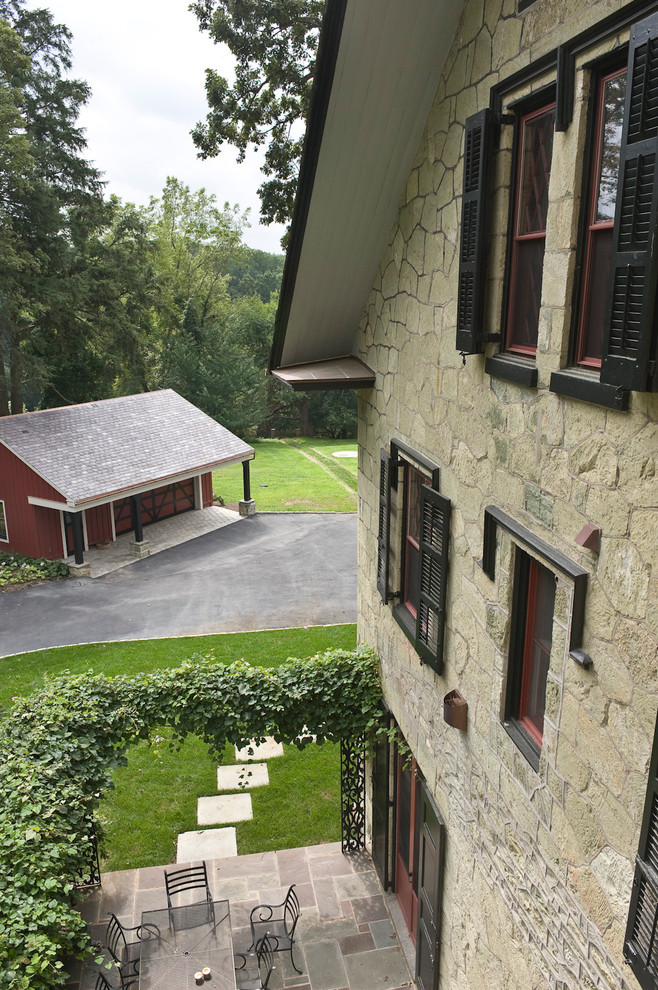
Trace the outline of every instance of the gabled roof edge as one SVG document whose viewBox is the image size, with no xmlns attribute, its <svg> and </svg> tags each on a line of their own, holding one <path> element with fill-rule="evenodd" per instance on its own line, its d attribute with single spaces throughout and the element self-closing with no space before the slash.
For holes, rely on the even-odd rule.
<svg viewBox="0 0 658 990">
<path fill-rule="evenodd" d="M 321 28 L 316 63 L 316 71 L 312 92 L 308 123 L 304 143 L 288 247 L 286 254 L 269 363 L 269 372 L 280 366 L 288 320 L 293 297 L 313 189 L 333 82 L 348 0 L 326 0 L 326 7 Z"/>
<path fill-rule="evenodd" d="M 0 443 L 14 456 L 30 470 L 48 484 L 55 491 L 59 493 L 65 500 L 69 501 L 69 496 L 45 476 L 42 472 L 38 470 L 13 449 L 5 440 L 0 439 Z"/>
</svg>

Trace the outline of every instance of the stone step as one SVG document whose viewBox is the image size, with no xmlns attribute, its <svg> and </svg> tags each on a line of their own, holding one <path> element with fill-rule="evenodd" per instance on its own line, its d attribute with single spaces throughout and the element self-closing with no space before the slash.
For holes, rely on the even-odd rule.
<svg viewBox="0 0 658 990">
<path fill-rule="evenodd" d="M 269 781 L 267 763 L 248 764 L 219 766 L 217 770 L 217 787 L 218 791 L 235 790 L 242 790 L 267 785 Z"/>
<path fill-rule="evenodd" d="M 231 826 L 222 828 L 191 831 L 178 834 L 176 863 L 184 863 L 207 859 L 216 859 L 237 856 L 236 828 Z"/>
<path fill-rule="evenodd" d="M 251 820 L 253 816 L 251 795 L 247 793 L 202 797 L 198 798 L 197 813 L 197 820 L 199 825 L 225 824 L 232 822 Z"/>
<path fill-rule="evenodd" d="M 277 742 L 271 737 L 267 737 L 265 743 L 257 744 L 252 739 L 249 745 L 241 749 L 235 748 L 236 762 L 243 762 L 273 758 L 278 757 L 283 755 L 283 745 Z"/>
</svg>

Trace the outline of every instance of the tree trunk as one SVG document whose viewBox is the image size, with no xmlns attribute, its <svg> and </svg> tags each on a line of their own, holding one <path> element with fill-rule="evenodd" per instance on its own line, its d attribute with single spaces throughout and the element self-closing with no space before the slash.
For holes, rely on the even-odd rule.
<svg viewBox="0 0 658 990">
<path fill-rule="evenodd" d="M 10 336 L 10 389 L 11 411 L 12 415 L 23 412 L 23 404 L 21 366 L 21 357 L 19 345 L 19 335 L 17 330 Z"/>
<path fill-rule="evenodd" d="M 6 375 L 4 367 L 4 362 L 2 359 L 2 355 L 0 353 L 0 417 L 9 415 L 9 399 Z"/>
<path fill-rule="evenodd" d="M 6 369 L 5 352 L 6 352 L 5 343 L 5 335 L 3 331 L 0 331 L 0 417 L 9 415 L 9 398 Z"/>
<path fill-rule="evenodd" d="M 302 436 L 309 437 L 313 436 L 313 428 L 310 421 L 309 414 L 309 398 L 306 394 L 301 397 L 299 408 L 300 434 Z"/>
</svg>

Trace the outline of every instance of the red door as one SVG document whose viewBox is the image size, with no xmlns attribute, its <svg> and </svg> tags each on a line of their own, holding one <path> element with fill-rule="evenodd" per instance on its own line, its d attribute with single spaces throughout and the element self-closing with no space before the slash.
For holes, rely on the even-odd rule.
<svg viewBox="0 0 658 990">
<path fill-rule="evenodd" d="M 397 794 L 395 880 L 395 892 L 407 925 L 412 941 L 416 944 L 417 905 L 418 901 L 416 876 L 417 866 L 417 826 L 420 784 L 416 771 L 416 761 L 412 758 L 399 755 L 397 766 Z"/>
</svg>

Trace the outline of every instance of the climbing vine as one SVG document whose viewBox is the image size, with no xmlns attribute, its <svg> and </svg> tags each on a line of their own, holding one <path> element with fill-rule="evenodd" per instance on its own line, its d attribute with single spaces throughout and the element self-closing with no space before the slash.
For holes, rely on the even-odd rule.
<svg viewBox="0 0 658 990">
<path fill-rule="evenodd" d="M 192 732 L 201 737 L 218 760 L 227 742 L 240 746 L 269 735 L 302 748 L 314 737 L 327 740 L 356 739 L 376 726 L 381 691 L 377 658 L 365 647 L 354 652 L 335 650 L 302 660 L 292 659 L 275 669 L 252 667 L 243 660 L 223 667 L 209 658 L 195 657 L 177 669 L 122 678 L 91 674 L 53 679 L 43 691 L 18 701 L 0 725 L 0 985 L 7 990 L 51 990 L 66 983 L 65 960 L 85 957 L 91 950 L 86 928 L 73 904 L 77 895 L 75 884 L 90 863 L 92 853 L 88 823 L 104 791 L 112 786 L 112 770 L 126 762 L 126 749 L 162 726 L 171 726 L 175 745 Z"/>
</svg>

